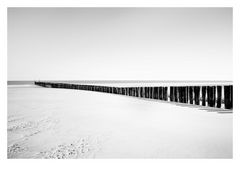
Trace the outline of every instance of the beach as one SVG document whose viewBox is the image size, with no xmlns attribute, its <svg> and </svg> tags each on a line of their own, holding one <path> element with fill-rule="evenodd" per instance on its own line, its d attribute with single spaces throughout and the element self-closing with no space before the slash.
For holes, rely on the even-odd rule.
<svg viewBox="0 0 240 169">
<path fill-rule="evenodd" d="M 33 85 L 8 85 L 8 158 L 117 158 L 232 158 L 232 113 L 228 111 L 219 111 L 213 108 L 203 108 L 186 105 L 170 103 L 165 101 L 137 98 L 98 92 L 64 89 L 58 89 L 38 87 Z"/>
</svg>

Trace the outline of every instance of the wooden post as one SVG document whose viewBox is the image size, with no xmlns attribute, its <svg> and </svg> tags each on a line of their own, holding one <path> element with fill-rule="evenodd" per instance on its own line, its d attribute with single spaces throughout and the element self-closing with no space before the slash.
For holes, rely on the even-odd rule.
<svg viewBox="0 0 240 169">
<path fill-rule="evenodd" d="M 181 91 L 182 93 L 181 88 L 180 86 L 177 87 L 178 95 L 178 102 L 180 102 L 181 104 L 182 100 L 182 95 Z"/>
<path fill-rule="evenodd" d="M 185 87 L 182 87 L 182 95 L 183 101 L 182 99 L 183 103 L 186 103 L 186 91 Z"/>
<path fill-rule="evenodd" d="M 190 104 L 193 104 L 193 87 L 191 86 L 189 86 L 189 96 Z"/>
<path fill-rule="evenodd" d="M 180 91 L 179 95 L 180 93 L 181 103 L 185 103 L 185 88 L 184 87 L 180 87 Z"/>
<path fill-rule="evenodd" d="M 159 99 L 162 100 L 163 100 L 162 93 L 162 87 L 159 87 Z"/>
<path fill-rule="evenodd" d="M 230 105 L 232 110 L 233 108 L 233 86 L 231 84 L 230 88 L 231 92 L 230 91 L 231 97 L 230 96 L 231 99 L 231 104 Z"/>
<path fill-rule="evenodd" d="M 147 87 L 147 91 L 146 94 L 148 95 L 146 95 L 148 99 L 149 97 L 149 87 Z"/>
<path fill-rule="evenodd" d="M 143 97 L 143 87 L 140 87 L 140 97 Z"/>
<path fill-rule="evenodd" d="M 168 94 L 167 89 L 169 88 L 165 87 L 164 88 L 164 100 L 167 101 L 167 92 Z"/>
<path fill-rule="evenodd" d="M 170 87 L 170 101 L 174 101 L 174 92 L 173 87 Z"/>
<path fill-rule="evenodd" d="M 200 101 L 199 97 L 200 99 L 200 87 L 198 86 L 194 86 L 194 94 L 195 98 L 194 96 L 195 104 L 195 105 L 199 105 Z"/>
<path fill-rule="evenodd" d="M 152 87 L 149 87 L 149 98 L 152 98 Z"/>
<path fill-rule="evenodd" d="M 176 85 L 174 88 L 174 101 L 177 102 L 178 102 L 178 91 Z"/>
<path fill-rule="evenodd" d="M 208 102 L 208 106 L 213 107 L 215 107 L 215 86 L 208 86 L 207 89 L 207 93 L 208 97 L 207 95 L 208 99 L 207 97 Z"/>
<path fill-rule="evenodd" d="M 152 93 L 152 97 L 150 98 L 154 99 L 154 87 L 150 87 L 152 88 L 152 92 L 150 93 Z"/>
<path fill-rule="evenodd" d="M 157 93 L 158 95 L 157 88 L 158 87 L 153 87 L 153 99 L 158 99 Z"/>
<path fill-rule="evenodd" d="M 185 86 L 185 103 L 188 103 L 188 88 L 189 87 Z"/>
<path fill-rule="evenodd" d="M 215 107 L 221 108 L 222 94 L 222 87 L 221 86 L 217 86 L 217 106 Z"/>
<path fill-rule="evenodd" d="M 206 106 L 206 86 L 202 86 L 202 106 Z"/>
<path fill-rule="evenodd" d="M 231 86 L 224 86 L 224 98 L 225 108 L 228 109 L 232 109 L 233 107 L 233 100 L 232 102 L 233 96 L 233 87 Z"/>
</svg>

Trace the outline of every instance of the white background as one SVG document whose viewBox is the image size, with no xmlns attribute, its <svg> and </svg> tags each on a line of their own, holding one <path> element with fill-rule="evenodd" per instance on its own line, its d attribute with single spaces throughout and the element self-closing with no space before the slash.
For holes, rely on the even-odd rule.
<svg viewBox="0 0 240 169">
<path fill-rule="evenodd" d="M 217 80 L 232 80 L 232 8 L 8 8 L 8 80 L 118 80 Z"/>
<path fill-rule="evenodd" d="M 193 0 L 187 0 L 183 1 L 177 0 L 173 1 L 167 0 L 163 1 L 145 0 L 147 1 L 127 0 L 116 1 L 104 0 L 100 1 L 94 0 L 86 0 L 80 2 L 76 0 L 41 0 L 37 1 L 32 0 L 6 0 L 0 2 L 0 20 L 1 24 L 0 31 L 0 44 L 1 42 L 0 54 L 1 58 L 0 63 L 0 76 L 1 80 L 0 85 L 0 108 L 1 112 L 0 117 L 0 168 L 71 168 L 75 167 L 88 168 L 153 168 L 158 167 L 169 168 L 240 168 L 240 134 L 239 129 L 240 129 L 239 106 L 239 77 L 240 68 L 239 49 L 239 42 L 240 38 L 239 35 L 240 26 L 239 24 L 240 20 L 239 3 L 232 0 L 203 0 L 199 1 Z M 210 159 L 206 160 L 202 159 L 139 159 L 131 160 L 127 159 L 123 160 L 118 159 L 100 160 L 102 159 L 74 160 L 7 160 L 7 7 L 64 7 L 68 6 L 73 7 L 82 7 L 86 6 L 93 7 L 125 7 L 129 6 L 136 7 L 233 7 L 233 24 L 234 33 L 233 31 L 234 49 L 233 55 L 234 77 L 234 112 L 233 117 L 234 139 L 234 144 L 233 159 L 224 160 L 218 159 Z"/>
</svg>

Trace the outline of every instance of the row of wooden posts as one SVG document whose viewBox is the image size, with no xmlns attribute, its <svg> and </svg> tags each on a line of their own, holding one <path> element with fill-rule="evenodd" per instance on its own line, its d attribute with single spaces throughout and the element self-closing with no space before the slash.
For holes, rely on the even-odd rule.
<svg viewBox="0 0 240 169">
<path fill-rule="evenodd" d="M 81 90 L 85 90 L 101 92 L 131 96 L 143 98 L 157 99 L 159 100 L 175 102 L 190 104 L 206 106 L 213 107 L 229 109 L 233 109 L 233 85 L 227 85 L 221 86 L 223 85 L 213 86 L 178 86 L 144 87 L 113 87 L 105 86 L 87 85 L 73 84 L 63 83 L 41 82 L 35 82 L 35 84 L 43 87 L 58 88 L 74 89 Z"/>
</svg>

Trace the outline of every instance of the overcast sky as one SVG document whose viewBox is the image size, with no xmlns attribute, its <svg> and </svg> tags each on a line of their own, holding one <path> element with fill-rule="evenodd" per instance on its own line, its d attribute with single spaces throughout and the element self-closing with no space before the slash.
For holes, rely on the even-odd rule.
<svg viewBox="0 0 240 169">
<path fill-rule="evenodd" d="M 8 80 L 232 80 L 232 8 L 8 8 Z"/>
</svg>

